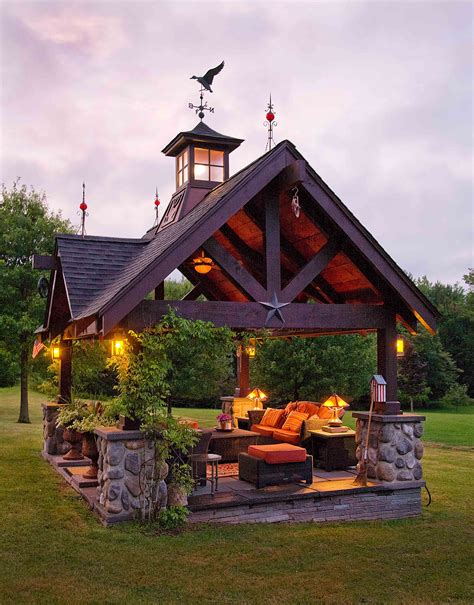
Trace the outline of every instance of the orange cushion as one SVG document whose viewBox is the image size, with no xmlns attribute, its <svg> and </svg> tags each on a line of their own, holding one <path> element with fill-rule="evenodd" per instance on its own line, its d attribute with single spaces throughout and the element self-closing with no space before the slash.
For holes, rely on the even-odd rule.
<svg viewBox="0 0 474 605">
<path fill-rule="evenodd" d="M 274 427 L 264 426 L 260 424 L 256 424 L 258 425 L 252 425 L 251 427 L 251 431 L 256 432 L 263 435 L 271 437 L 275 429 Z"/>
<path fill-rule="evenodd" d="M 299 433 L 301 429 L 302 424 L 304 420 L 308 419 L 309 415 L 310 414 L 298 412 L 293 411 L 289 414 L 282 427 L 283 430 L 296 432 Z"/>
<path fill-rule="evenodd" d="M 248 446 L 248 455 L 262 459 L 269 464 L 273 464 L 293 462 L 304 462 L 306 459 L 306 451 L 304 448 L 298 447 L 284 443 L 279 444 L 259 446 L 257 445 Z"/>
<path fill-rule="evenodd" d="M 281 419 L 284 413 L 284 410 L 280 409 L 267 408 L 262 419 L 259 424 L 265 426 L 274 427 L 278 427 Z"/>
<path fill-rule="evenodd" d="M 272 435 L 273 439 L 283 442 L 293 444 L 299 444 L 300 440 L 300 433 L 286 430 L 282 429 L 275 429 Z"/>
<path fill-rule="evenodd" d="M 297 404 L 296 411 L 304 413 L 306 413 L 310 416 L 312 416 L 318 413 L 321 404 L 309 401 L 299 401 L 301 402 L 297 402 Z"/>
</svg>

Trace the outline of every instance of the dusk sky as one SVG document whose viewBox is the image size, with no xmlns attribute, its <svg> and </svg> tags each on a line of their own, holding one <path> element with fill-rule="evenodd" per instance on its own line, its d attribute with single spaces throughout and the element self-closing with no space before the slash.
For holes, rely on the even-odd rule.
<svg viewBox="0 0 474 605">
<path fill-rule="evenodd" d="M 313 167 L 402 268 L 418 276 L 454 283 L 473 265 L 473 2 L 434 2 L 225 2 L 3 2 L 1 41 L 1 179 L 9 188 L 15 179 L 46 193 L 49 205 L 77 225 L 83 179 L 86 183 L 89 212 L 87 234 L 140 237 L 154 221 L 154 190 L 158 185 L 163 211 L 174 189 L 174 161 L 160 151 L 179 131 L 192 129 L 199 120 L 187 105 L 198 100 L 199 85 L 190 79 L 225 60 L 225 69 L 216 77 L 209 100 L 216 111 L 205 120 L 215 130 L 246 140 L 231 156 L 231 174 L 265 152 L 266 132 L 263 123 L 270 90 L 276 109 L 275 141 L 290 139 Z"/>
</svg>

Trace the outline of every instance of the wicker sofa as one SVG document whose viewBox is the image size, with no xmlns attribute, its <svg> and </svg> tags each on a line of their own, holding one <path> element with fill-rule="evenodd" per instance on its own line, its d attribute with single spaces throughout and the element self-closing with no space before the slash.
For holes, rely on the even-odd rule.
<svg viewBox="0 0 474 605">
<path fill-rule="evenodd" d="M 266 410 L 248 410 L 251 430 L 260 434 L 259 444 L 269 444 L 281 442 L 289 443 L 295 445 L 305 445 L 311 437 L 309 431 L 319 429 L 326 425 L 331 415 L 330 410 L 321 406 L 320 402 L 300 401 L 291 402 L 284 408 L 284 412 L 276 426 L 269 426 L 261 423 Z M 303 421 L 299 432 L 282 429 L 285 420 L 292 411 L 300 412 L 309 416 Z"/>
</svg>

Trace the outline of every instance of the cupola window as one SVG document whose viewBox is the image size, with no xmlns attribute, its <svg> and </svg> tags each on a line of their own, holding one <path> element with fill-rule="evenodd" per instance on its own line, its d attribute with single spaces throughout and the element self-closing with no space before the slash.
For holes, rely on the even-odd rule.
<svg viewBox="0 0 474 605">
<path fill-rule="evenodd" d="M 178 187 L 179 187 L 188 181 L 189 177 L 188 160 L 188 151 L 187 149 L 177 157 L 177 183 Z"/>
<path fill-rule="evenodd" d="M 196 147 L 194 150 L 194 176 L 195 180 L 222 182 L 224 181 L 224 151 L 205 149 Z"/>
</svg>

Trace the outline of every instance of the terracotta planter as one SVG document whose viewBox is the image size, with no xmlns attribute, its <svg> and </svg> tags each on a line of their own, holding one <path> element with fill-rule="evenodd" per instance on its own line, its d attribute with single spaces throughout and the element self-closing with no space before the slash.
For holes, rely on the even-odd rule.
<svg viewBox="0 0 474 605">
<path fill-rule="evenodd" d="M 64 460 L 80 460 L 84 458 L 83 454 L 82 456 L 80 445 L 82 441 L 82 434 L 75 430 L 65 429 L 63 433 L 64 442 L 65 441 L 71 445 L 71 448 L 63 457 Z"/>
<path fill-rule="evenodd" d="M 82 440 L 82 451 L 85 456 L 91 460 L 91 464 L 87 471 L 83 475 L 84 478 L 93 479 L 97 479 L 98 467 L 98 461 L 99 453 L 97 448 L 96 441 L 95 437 L 93 433 L 84 433 Z"/>
</svg>

